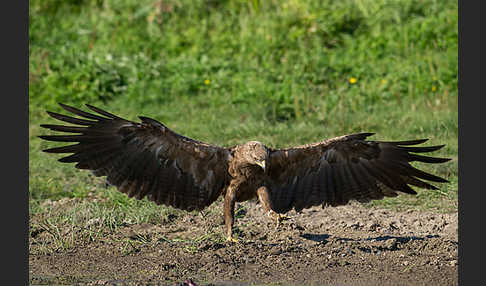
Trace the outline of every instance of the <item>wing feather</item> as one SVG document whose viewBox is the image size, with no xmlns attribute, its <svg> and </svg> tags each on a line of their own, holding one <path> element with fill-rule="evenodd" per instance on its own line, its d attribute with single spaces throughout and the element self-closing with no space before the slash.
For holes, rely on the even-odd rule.
<svg viewBox="0 0 486 286">
<path fill-rule="evenodd" d="M 320 204 L 320 198 L 321 194 L 320 189 L 320 174 L 315 175 L 317 176 L 311 176 L 310 178 L 311 182 L 311 186 L 310 195 L 306 205 L 305 208 L 310 208 L 308 207 L 316 206 Z"/>
<path fill-rule="evenodd" d="M 89 126 L 96 123 L 96 121 L 87 120 L 83 119 L 76 118 L 68 116 L 67 116 L 53 112 L 47 111 L 48 114 L 52 117 L 61 121 L 63 121 L 69 123 L 81 125 Z"/>
<path fill-rule="evenodd" d="M 89 104 L 85 104 L 88 108 L 97 113 L 107 117 L 111 119 L 126 120 L 124 119 L 106 111 L 100 109 Z"/>
<path fill-rule="evenodd" d="M 380 199 L 383 197 L 379 191 L 376 187 L 376 180 L 366 169 L 362 164 L 356 164 L 355 163 L 354 168 L 356 170 L 357 176 L 363 183 L 363 187 L 361 187 L 359 191 L 360 195 L 360 200 L 366 202 L 370 202 L 368 201 L 376 199 Z"/>
<path fill-rule="evenodd" d="M 408 160 L 409 162 L 416 161 L 428 163 L 442 163 L 446 162 L 450 160 L 449 158 L 442 158 L 432 157 L 414 154 L 409 154 L 408 156 Z"/>
<path fill-rule="evenodd" d="M 354 190 L 356 196 L 356 200 L 360 202 L 368 202 L 369 200 L 370 194 L 369 192 L 371 184 L 367 176 L 363 176 L 360 172 L 359 167 L 360 169 L 360 166 L 356 164 L 350 164 L 349 167 L 350 176 L 352 177 L 355 183 Z"/>
<path fill-rule="evenodd" d="M 347 181 L 346 179 L 347 184 L 349 187 L 349 196 L 348 201 L 354 198 L 358 199 L 362 196 L 361 195 L 359 191 L 360 187 L 358 178 L 356 178 L 352 170 L 353 164 L 349 164 L 345 165 L 343 163 L 343 168 L 346 175 Z"/>
<path fill-rule="evenodd" d="M 396 195 L 400 192 L 411 194 L 417 194 L 411 186 L 430 189 L 438 188 L 422 180 L 440 183 L 447 182 L 445 179 L 413 167 L 410 163 L 416 161 L 426 163 L 443 163 L 451 160 L 447 158 L 439 158 L 415 154 L 431 152 L 441 149 L 445 145 L 429 146 L 414 146 L 425 142 L 429 139 L 422 139 L 402 141 L 369 141 L 365 139 L 374 133 L 359 133 L 334 138 L 320 142 L 286 149 L 271 149 L 267 169 L 266 183 L 270 188 L 270 198 L 275 211 L 281 213 L 286 212 L 293 208 L 297 211 L 316 205 L 325 205 L 335 206 L 347 204 L 351 200 L 366 202 Z"/>
<path fill-rule="evenodd" d="M 95 114 L 89 113 L 73 107 L 60 103 L 59 104 L 60 106 L 67 111 L 80 116 L 83 117 L 96 120 L 98 121 L 102 121 L 109 120 L 109 118 L 102 117 Z"/>
<path fill-rule="evenodd" d="M 346 203 L 345 200 L 345 195 L 347 191 L 345 186 L 344 181 L 342 170 L 342 164 L 337 164 L 333 167 L 332 171 L 333 170 L 334 181 L 336 185 L 335 192 L 336 201 L 335 204 L 337 205 L 341 205 Z"/>
<path fill-rule="evenodd" d="M 327 186 L 327 188 L 326 188 L 328 200 L 325 202 L 328 204 L 335 204 L 334 202 L 336 201 L 335 194 L 336 194 L 335 189 L 335 181 L 333 173 L 333 169 L 329 163 L 326 168 Z"/>
<path fill-rule="evenodd" d="M 323 202 L 322 207 L 324 207 L 324 203 L 328 201 L 329 194 L 329 188 L 328 181 L 329 177 L 328 170 L 329 165 L 327 161 L 324 160 L 320 165 L 319 170 L 319 182 L 318 180 L 319 186 L 319 194 L 320 192 L 319 201 L 315 203 L 322 204 Z"/>
<path fill-rule="evenodd" d="M 94 114 L 64 104 L 60 104 L 63 109 L 79 117 L 79 118 L 52 112 L 47 112 L 51 117 L 67 123 L 75 124 L 75 126 L 48 124 L 42 124 L 41 127 L 54 131 L 73 133 L 66 135 L 40 135 L 41 139 L 58 142 L 68 142 L 76 144 L 50 148 L 43 151 L 50 153 L 71 154 L 59 159 L 60 162 L 76 163 L 75 167 L 81 169 L 89 169 L 97 176 L 106 176 L 108 182 L 129 196 L 139 199 L 146 197 L 158 204 L 164 204 L 187 210 L 201 210 L 215 201 L 229 181 L 228 167 L 229 149 L 208 144 L 179 135 L 154 119 L 140 116 L 141 123 L 129 121 L 94 106 L 86 105 Z"/>
</svg>

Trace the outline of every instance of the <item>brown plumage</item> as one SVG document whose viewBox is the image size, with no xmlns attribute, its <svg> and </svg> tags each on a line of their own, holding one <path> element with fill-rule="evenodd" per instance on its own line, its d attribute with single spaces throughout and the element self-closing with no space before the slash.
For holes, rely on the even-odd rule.
<svg viewBox="0 0 486 286">
<path fill-rule="evenodd" d="M 414 146 L 424 142 L 428 139 L 390 142 L 365 140 L 374 133 L 362 133 L 342 136 L 311 144 L 284 149 L 272 149 L 256 141 L 230 147 L 221 147 L 205 143 L 179 135 L 156 120 L 140 116 L 140 123 L 127 120 L 90 105 L 86 106 L 96 113 L 89 113 L 60 103 L 65 110 L 81 117 L 73 117 L 51 112 L 47 113 L 54 118 L 77 126 L 43 124 L 42 127 L 56 131 L 74 133 L 69 135 L 46 135 L 38 137 L 49 141 L 72 142 L 76 144 L 43 150 L 49 153 L 73 153 L 58 160 L 67 163 L 76 162 L 75 168 L 91 170 L 97 176 L 106 176 L 108 182 L 129 196 L 141 199 L 145 197 L 154 202 L 185 210 L 201 210 L 213 203 L 219 196 L 224 195 L 224 215 L 228 239 L 233 241 L 232 234 L 235 202 L 241 202 L 257 197 L 266 213 L 274 218 L 293 209 L 297 211 L 314 206 L 335 206 L 347 204 L 351 200 L 366 202 L 392 196 L 397 196 L 397 192 L 417 194 L 409 185 L 427 189 L 438 189 L 423 180 L 442 183 L 448 181 L 410 166 L 410 162 L 443 163 L 451 159 L 431 157 L 415 154 L 436 151 L 445 145 L 424 147 Z"/>
</svg>

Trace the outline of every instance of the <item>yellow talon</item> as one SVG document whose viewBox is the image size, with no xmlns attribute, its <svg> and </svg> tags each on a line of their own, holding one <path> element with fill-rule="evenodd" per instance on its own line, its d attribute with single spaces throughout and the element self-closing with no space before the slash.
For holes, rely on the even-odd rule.
<svg viewBox="0 0 486 286">
<path fill-rule="evenodd" d="M 240 241 L 232 237 L 227 237 L 227 241 L 235 243 L 238 243 Z"/>
</svg>

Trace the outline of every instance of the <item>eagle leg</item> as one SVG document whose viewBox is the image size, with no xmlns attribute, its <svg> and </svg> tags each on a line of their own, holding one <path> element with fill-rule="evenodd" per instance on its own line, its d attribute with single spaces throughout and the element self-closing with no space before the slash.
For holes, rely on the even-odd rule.
<svg viewBox="0 0 486 286">
<path fill-rule="evenodd" d="M 234 238 L 233 239 L 232 233 L 234 222 L 234 213 L 236 197 L 236 193 L 235 189 L 233 185 L 230 185 L 228 188 L 224 198 L 224 216 L 226 228 L 227 241 L 233 242 L 237 242 L 239 241 Z"/>
<path fill-rule="evenodd" d="M 276 222 L 276 228 L 278 229 L 280 225 L 280 222 L 289 219 L 289 217 L 284 215 L 281 215 L 275 212 L 272 208 L 270 197 L 268 190 L 264 185 L 257 190 L 257 193 L 258 199 L 262 206 L 264 211 L 267 215 L 268 217 L 273 218 Z"/>
</svg>

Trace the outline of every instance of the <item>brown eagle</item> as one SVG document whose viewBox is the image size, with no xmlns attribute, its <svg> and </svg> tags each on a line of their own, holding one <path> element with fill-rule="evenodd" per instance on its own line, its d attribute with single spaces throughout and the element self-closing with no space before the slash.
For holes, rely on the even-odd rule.
<svg viewBox="0 0 486 286">
<path fill-rule="evenodd" d="M 441 163 L 451 160 L 414 154 L 436 151 L 445 145 L 424 147 L 414 146 L 423 143 L 426 139 L 390 142 L 365 140 L 374 133 L 361 133 L 342 136 L 315 143 L 283 149 L 270 148 L 259 142 L 253 141 L 230 147 L 219 147 L 179 135 L 156 120 L 140 116 L 141 122 L 130 121 L 90 105 L 85 105 L 96 113 L 89 113 L 60 103 L 65 110 L 81 117 L 72 117 L 48 111 L 49 116 L 76 126 L 41 124 L 42 128 L 75 134 L 38 136 L 48 141 L 72 142 L 77 144 L 42 150 L 49 153 L 74 153 L 58 160 L 67 163 L 76 162 L 75 168 L 91 170 L 96 176 L 106 176 L 108 182 L 130 197 L 141 199 L 145 197 L 157 204 L 162 204 L 189 211 L 203 209 L 213 203 L 220 195 L 224 196 L 224 216 L 228 241 L 236 241 L 232 236 L 235 202 L 242 202 L 257 197 L 266 213 L 279 221 L 280 215 L 293 209 L 297 211 L 314 206 L 332 206 L 345 205 L 351 200 L 362 202 L 396 196 L 398 192 L 417 194 L 409 185 L 427 189 L 438 189 L 425 181 L 447 182 L 447 180 L 412 167 L 409 162 Z"/>
</svg>

